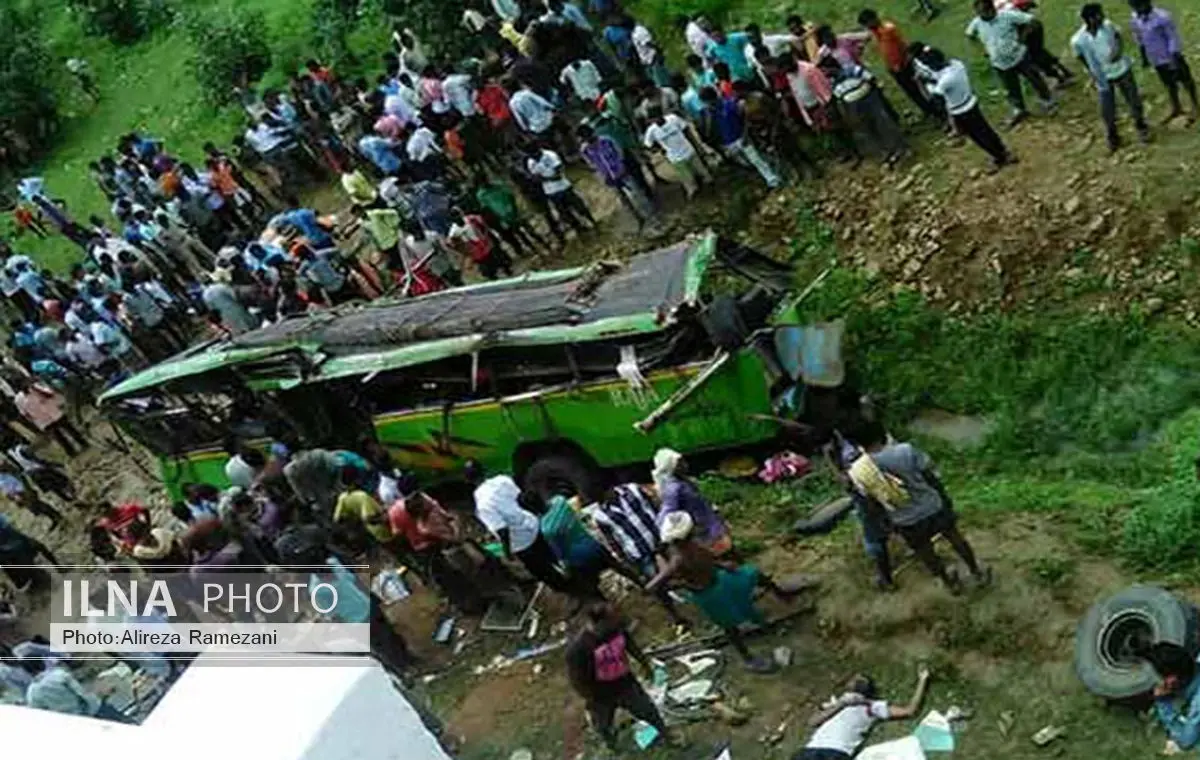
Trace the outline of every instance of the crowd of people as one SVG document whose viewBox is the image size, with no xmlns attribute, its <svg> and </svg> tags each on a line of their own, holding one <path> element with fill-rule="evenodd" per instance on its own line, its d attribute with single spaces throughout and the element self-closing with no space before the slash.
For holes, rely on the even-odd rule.
<svg viewBox="0 0 1200 760">
<path fill-rule="evenodd" d="M 60 232 L 81 247 L 84 262 L 57 276 L 4 243 L 0 247 L 0 286 L 12 316 L 8 354 L 0 368 L 1 490 L 9 503 L 58 527 L 76 492 L 61 466 L 35 455 L 29 445 L 49 434 L 69 458 L 90 445 L 78 408 L 91 394 L 188 345 L 200 335 L 224 337 L 349 301 L 418 295 L 515 272 L 517 259 L 552 251 L 598 224 L 568 169 L 585 165 L 641 226 L 661 212 L 664 183 L 677 183 L 689 199 L 715 183 L 716 172 L 739 171 L 773 189 L 794 178 L 822 174 L 817 136 L 827 135 L 839 159 L 857 163 L 871 153 L 894 165 L 910 153 L 907 131 L 885 85 L 864 63 L 864 49 L 873 43 L 896 88 L 923 119 L 978 144 L 999 169 L 1017 160 L 981 110 L 964 61 L 905 36 L 895 23 L 866 8 L 852 31 L 787 16 L 780 31 L 728 30 L 699 15 L 678 20 L 688 51 L 685 70 L 673 71 L 653 33 L 610 0 L 593 2 L 587 13 L 566 0 L 495 0 L 462 16 L 477 56 L 457 62 L 440 61 L 409 30 L 400 30 L 376 80 L 344 78 L 314 59 L 281 91 L 242 94 L 249 125 L 229 152 L 210 144 L 193 164 L 148 135 L 129 134 L 89 168 L 111 204 L 112 224 L 94 216 L 81 225 L 37 184 L 27 187 L 18 225 L 35 236 Z M 529 578 L 573 599 L 585 622 L 566 654 L 571 684 L 586 699 L 598 732 L 612 744 L 614 710 L 624 708 L 667 733 L 661 717 L 628 667 L 644 654 L 599 583 L 605 570 L 621 575 L 683 626 L 693 622 L 683 600 L 725 633 L 750 672 L 771 672 L 773 664 L 749 650 L 742 629 L 767 622 L 755 601 L 761 591 L 788 601 L 802 590 L 743 561 L 728 525 L 690 477 L 681 454 L 658 451 L 649 482 L 617 484 L 601 493 L 545 498 L 472 461 L 464 468 L 476 519 L 445 506 L 395 465 L 385 447 L 366 439 L 355 451 L 314 449 L 281 434 L 263 451 L 231 439 L 225 489 L 191 482 L 167 519 L 138 504 L 102 505 L 89 525 L 89 546 L 100 563 L 192 567 L 196 573 L 229 565 L 315 565 L 369 611 L 374 651 L 388 668 L 403 675 L 415 660 L 375 597 L 346 566 L 362 555 L 402 562 L 462 612 L 479 613 L 498 598 L 528 590 Z M 942 535 L 981 586 L 992 578 L 959 530 L 951 501 L 923 451 L 892 440 L 877 422 L 859 420 L 829 441 L 830 458 L 853 499 L 881 589 L 894 586 L 887 537 L 898 533 L 932 574 L 957 594 L 964 584 L 933 548 Z M 1128 39 L 1096 3 L 1086 5 L 1070 45 L 1095 86 L 1110 148 L 1119 148 L 1115 93 L 1122 93 L 1141 139 L 1150 135 L 1128 50 L 1137 46 L 1172 98 L 1168 120 L 1197 117 L 1196 89 L 1171 15 L 1143 0 L 1133 0 Z M 1048 114 L 1057 106 L 1047 77 L 1067 86 L 1075 76 L 1051 53 L 1030 1 L 977 0 L 967 35 L 981 42 L 1012 107 L 1009 126 L 1028 119 L 1025 83 Z M 864 676 L 825 709 L 804 760 L 850 757 L 873 721 L 911 716 L 925 691 L 926 673 L 909 708 L 887 707 Z M 65 657 L 29 646 L 29 671 L 2 670 L 0 680 L 31 705 L 99 714 L 99 701 L 81 697 Z M 36 563 L 60 564 L 46 545 L 0 516 L 0 564 L 18 589 L 44 588 L 49 577 Z M 327 216 L 302 206 L 295 194 L 306 183 L 338 178 L 350 212 Z"/>
<path fill-rule="evenodd" d="M 35 235 L 55 228 L 87 253 L 68 276 L 57 276 L 3 242 L 0 289 L 20 321 L 12 324 L 13 357 L 39 382 L 60 388 L 109 384 L 134 368 L 178 350 L 195 337 L 196 319 L 209 335 L 227 335 L 347 301 L 422 294 L 461 284 L 472 271 L 487 280 L 514 273 L 519 258 L 549 251 L 597 223 L 571 175 L 571 164 L 585 165 L 641 225 L 660 212 L 664 182 L 678 183 L 689 198 L 711 183 L 720 163 L 741 168 L 774 189 L 793 176 L 820 175 L 818 135 L 828 135 L 840 159 L 856 162 L 873 153 L 892 165 L 909 155 L 909 137 L 888 89 L 862 58 L 872 42 L 897 89 L 921 117 L 977 144 L 999 169 L 1017 159 L 982 111 L 963 60 L 907 37 L 896 24 L 865 8 L 854 31 L 787 16 L 778 31 L 725 29 L 700 15 L 678 19 L 689 52 L 684 70 L 672 70 L 654 34 L 613 2 L 585 13 L 569 2 L 528 0 L 469 9 L 462 22 L 472 33 L 474 56 L 454 63 L 440 60 L 407 30 L 398 31 L 376 79 L 346 78 L 311 59 L 284 90 L 241 93 L 249 125 L 228 152 L 208 143 L 199 161 L 184 160 L 153 137 L 132 132 L 90 166 L 93 179 L 111 202 L 112 225 L 95 216 L 81 225 L 38 184 L 24 189 L 17 224 Z M 1182 93 L 1191 100 L 1190 122 L 1200 106 L 1180 36 L 1170 14 L 1146 0 L 1133 0 L 1128 38 L 1097 3 L 1086 4 L 1070 44 L 1095 86 L 1110 148 L 1120 147 L 1115 94 L 1122 94 L 1141 140 L 1150 135 L 1129 51 L 1135 46 L 1163 80 L 1172 101 L 1167 121 L 1185 116 Z M 1066 87 L 1075 77 L 1051 52 L 1032 0 L 978 0 L 966 35 L 980 42 L 1012 105 L 1009 126 L 1027 119 L 1026 83 L 1048 114 L 1057 106 L 1048 78 Z M 324 215 L 301 206 L 295 194 L 306 184 L 338 178 L 349 200 L 349 213 Z"/>
</svg>

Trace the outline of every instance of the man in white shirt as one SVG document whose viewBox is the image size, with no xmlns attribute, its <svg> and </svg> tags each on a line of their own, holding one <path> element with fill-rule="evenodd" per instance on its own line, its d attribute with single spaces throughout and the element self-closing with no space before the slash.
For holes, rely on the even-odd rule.
<svg viewBox="0 0 1200 760">
<path fill-rule="evenodd" d="M 1030 115 L 1025 107 L 1025 94 L 1021 90 L 1021 77 L 1025 77 L 1042 102 L 1042 106 L 1046 113 L 1054 112 L 1057 106 L 1044 77 L 1030 58 L 1030 53 L 1024 41 L 1025 30 L 1034 20 L 1033 16 L 1023 11 L 996 11 L 995 0 L 976 0 L 976 16 L 967 27 L 967 36 L 982 43 L 990 61 L 1008 94 L 1008 102 L 1013 106 L 1013 115 L 1008 117 L 1009 126 L 1016 126 Z"/>
<path fill-rule="evenodd" d="M 669 72 L 664 64 L 662 54 L 648 28 L 638 23 L 631 32 L 631 40 L 638 59 L 642 66 L 647 77 L 657 85 L 661 87 L 667 86 L 669 82 Z"/>
<path fill-rule="evenodd" d="M 226 477 L 232 486 L 248 490 L 254 486 L 257 479 L 266 466 L 266 459 L 262 452 L 244 446 L 234 449 L 233 455 L 227 462 L 224 469 Z"/>
<path fill-rule="evenodd" d="M 553 126 L 556 110 L 552 104 L 544 98 L 533 91 L 527 83 L 522 83 L 520 89 L 511 96 L 509 105 L 515 120 L 523 131 L 536 135 L 543 135 L 549 132 Z"/>
<path fill-rule="evenodd" d="M 1045 80 L 1030 58 L 1028 49 L 1023 39 L 1024 30 L 1036 19 L 1030 14 L 1015 10 L 997 11 L 994 0 L 976 0 L 975 7 L 977 15 L 966 28 L 967 36 L 982 43 L 992 65 L 1004 86 L 1013 111 L 1009 121 L 1009 126 L 1014 126 L 1028 117 L 1021 82 L 1022 77 L 1029 81 L 1039 98 L 1045 111 L 1052 112 L 1057 106 Z"/>
<path fill-rule="evenodd" d="M 1121 146 L 1116 117 L 1116 90 L 1120 91 L 1133 116 L 1140 141 L 1145 142 L 1149 140 L 1149 129 L 1146 123 L 1141 95 L 1133 71 L 1132 61 L 1124 52 L 1123 38 L 1115 25 L 1106 19 L 1102 7 L 1097 3 L 1090 3 L 1083 6 L 1081 13 L 1083 24 L 1070 41 L 1072 49 L 1085 66 L 1097 89 L 1109 149 L 1113 153 Z"/>
<path fill-rule="evenodd" d="M 74 365 L 86 371 L 97 371 L 108 359 L 84 333 L 67 328 L 63 328 L 60 335 L 64 342 L 66 358 Z"/>
<path fill-rule="evenodd" d="M 442 151 L 434 132 L 427 127 L 423 126 L 415 130 L 409 138 L 406 145 L 406 151 L 411 163 L 411 167 L 419 179 L 437 179 L 442 173 L 441 159 Z"/>
<path fill-rule="evenodd" d="M 951 120 L 958 132 L 965 135 L 992 157 L 995 169 L 1018 162 L 985 117 L 973 92 L 965 64 L 958 59 L 947 59 L 940 50 L 926 47 L 918 57 L 916 69 L 918 77 L 929 83 L 930 92 L 941 97 Z"/>
<path fill-rule="evenodd" d="M 698 15 L 693 17 L 680 16 L 676 24 L 683 28 L 684 34 L 688 47 L 696 55 L 703 59 L 707 58 L 707 50 L 712 39 L 708 31 L 708 21 L 702 16 Z"/>
<path fill-rule="evenodd" d="M 588 58 L 580 58 L 566 65 L 561 73 L 560 80 L 563 84 L 568 84 L 578 99 L 587 104 L 595 104 L 603 94 L 602 85 L 603 78 L 596 66 Z"/>
<path fill-rule="evenodd" d="M 485 470 L 479 462 L 472 460 L 465 465 L 464 478 L 473 487 L 476 517 L 500 542 L 506 557 L 519 560 L 533 577 L 559 592 L 568 593 L 571 585 L 559 569 L 553 550 L 541 534 L 539 517 L 520 506 L 521 490 L 510 476 L 500 475 L 488 478 Z"/>
<path fill-rule="evenodd" d="M 478 112 L 475 103 L 475 88 L 471 76 L 460 71 L 446 77 L 443 82 L 443 94 L 448 104 L 464 118 L 472 117 Z"/>
<path fill-rule="evenodd" d="M 917 715 L 927 691 L 930 674 L 926 667 L 919 670 L 918 682 L 911 700 L 906 706 L 898 707 L 879 699 L 873 679 L 862 675 L 855 676 L 847 685 L 847 692 L 823 705 L 811 719 L 809 725 L 816 729 L 804 749 L 795 760 L 851 760 L 873 725 L 882 721 L 911 719 Z"/>
<path fill-rule="evenodd" d="M 705 164 L 699 160 L 695 147 L 689 135 L 689 125 L 676 114 L 664 115 L 660 108 L 653 107 L 647 111 L 647 117 L 650 123 L 643 137 L 643 143 L 648 149 L 657 147 L 664 152 L 676 175 L 682 184 L 689 199 L 697 192 L 699 184 L 708 184 L 712 182 L 712 176 Z"/>
<path fill-rule="evenodd" d="M 526 169 L 530 175 L 541 181 L 541 186 L 546 199 L 557 212 L 559 217 L 579 233 L 590 227 L 596 227 L 596 222 L 586 204 L 573 188 L 573 183 L 565 176 L 563 161 L 557 153 L 548 149 L 543 149 L 536 145 L 531 145 L 526 148 Z"/>
<path fill-rule="evenodd" d="M 744 30 L 749 39 L 744 48 L 744 54 L 747 61 L 754 67 L 763 83 L 771 90 L 771 84 L 764 67 L 765 61 L 760 59 L 756 53 L 757 49 L 761 47 L 766 49 L 771 59 L 776 59 L 786 53 L 801 50 L 802 40 L 798 37 L 790 33 L 764 35 L 757 24 L 749 24 Z"/>
</svg>

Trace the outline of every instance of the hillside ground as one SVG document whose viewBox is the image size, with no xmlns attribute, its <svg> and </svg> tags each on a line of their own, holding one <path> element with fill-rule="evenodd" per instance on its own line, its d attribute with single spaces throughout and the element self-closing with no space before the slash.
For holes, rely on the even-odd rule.
<svg viewBox="0 0 1200 760">
<path fill-rule="evenodd" d="M 1200 576 L 1200 498 L 1191 466 L 1200 432 L 1196 268 L 1200 234 L 1195 175 L 1200 129 L 1156 128 L 1154 142 L 1107 155 L 1092 91 L 1082 81 L 1064 92 L 1060 115 L 1033 119 L 1005 136 L 1023 162 L 993 177 L 983 176 L 984 156 L 925 127 L 915 127 L 913 159 L 891 172 L 869 162 L 856 172 L 830 165 L 827 178 L 765 197 L 741 174 L 719 196 L 679 212 L 678 198 L 657 233 L 637 238 L 621 216 L 563 253 L 531 267 L 621 255 L 709 225 L 795 263 L 800 283 L 833 263 L 835 273 L 807 307 L 814 318 L 844 317 L 849 329 L 848 355 L 854 382 L 880 399 L 897 433 L 923 408 L 984 416 L 992 432 L 980 448 L 961 451 L 929 438 L 969 534 L 998 575 L 994 588 L 951 599 L 913 566 L 902 572 L 897 594 L 874 593 L 852 523 L 826 538 L 796 543 L 779 539 L 790 521 L 830 494 L 828 480 L 773 488 L 706 477 L 703 487 L 728 513 L 744 548 L 772 571 L 808 570 L 824 577 L 815 613 L 755 646 L 789 645 L 796 662 L 782 675 L 756 679 L 729 668 L 728 687 L 751 703 L 751 721 L 740 728 L 713 722 L 687 728 L 691 750 L 643 755 L 707 760 L 716 744 L 732 739 L 735 758 L 788 757 L 801 745 L 800 718 L 856 670 L 877 674 L 885 693 L 905 698 L 920 660 L 935 670 L 930 706 L 974 708 L 955 758 L 1150 758 L 1162 748 L 1162 733 L 1141 717 L 1106 708 L 1083 691 L 1070 670 L 1074 624 L 1093 601 L 1132 582 L 1157 582 L 1190 596 Z M 65 23 L 53 41 L 58 55 L 87 51 L 104 95 L 97 107 L 76 103 L 63 144 L 41 167 L 52 188 L 82 214 L 103 210 L 102 199 L 86 180 L 85 165 L 126 131 L 139 128 L 166 139 L 170 148 L 192 156 L 204 140 L 229 136 L 236 120 L 198 107 L 183 40 L 173 30 L 125 51 L 82 37 Z M 500 673 L 474 677 L 472 667 L 529 642 L 488 638 L 456 659 L 427 689 L 467 760 L 504 759 L 517 747 L 530 747 L 538 758 L 595 756 L 556 654 Z M 906 1 L 883 0 L 875 5 L 908 33 L 967 59 L 989 115 L 998 124 L 1006 112 L 996 81 L 963 35 L 968 3 L 950 3 L 938 19 L 926 24 Z M 756 21 L 773 31 L 791 11 L 848 28 L 860 7 L 844 0 L 790 4 L 704 0 L 708 9 L 735 24 Z M 110 449 L 75 462 L 88 503 L 116 495 L 142 498 L 153 485 Z M 438 612 L 427 595 L 419 594 L 405 629 L 439 672 L 453 658 L 426 642 Z M 1041 11 L 1052 48 L 1067 60 L 1066 41 L 1077 26 L 1075 3 L 1048 3 Z M 700 2 L 647 0 L 635 5 L 667 40 L 669 17 Z M 1194 64 L 1200 61 L 1200 6 L 1173 1 Z M 285 36 L 300 17 L 292 0 L 246 0 L 267 10 L 272 29 Z M 651 642 L 668 635 L 654 611 L 637 594 L 627 599 Z M 1138 69 L 1154 122 L 1164 113 L 1165 97 L 1155 76 Z M 1028 737 L 1048 724 L 1064 725 L 1069 734 L 1050 749 L 1036 749 Z M 83 558 L 81 535 L 46 536 L 70 558 Z M 58 242 L 33 249 L 59 267 L 75 254 Z M 774 746 L 758 742 L 786 720 L 785 738 Z M 1125 5 L 1110 2 L 1108 12 L 1123 24 Z M 323 193 L 317 205 L 337 206 L 335 193 Z M 1011 731 L 1000 730 L 1005 712 L 1015 719 Z"/>
</svg>

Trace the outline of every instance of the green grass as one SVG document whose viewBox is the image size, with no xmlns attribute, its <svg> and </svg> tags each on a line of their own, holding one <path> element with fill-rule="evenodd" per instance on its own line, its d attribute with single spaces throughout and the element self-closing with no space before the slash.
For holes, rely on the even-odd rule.
<svg viewBox="0 0 1200 760">
<path fill-rule="evenodd" d="M 64 73 L 57 84 L 62 100 L 63 129 L 56 146 L 29 172 L 43 175 L 52 194 L 65 200 L 74 215 L 84 221 L 91 213 L 109 219 L 106 201 L 88 177 L 87 164 L 105 153 L 114 152 L 117 137 L 136 129 L 164 140 L 168 151 L 194 161 L 202 156 L 201 146 L 208 141 L 225 144 L 244 126 L 239 108 L 217 110 L 205 105 L 190 64 L 194 46 L 178 23 L 132 46 L 118 48 L 103 38 L 87 36 L 60 0 L 51 0 L 40 6 L 52 55 L 60 63 L 73 56 L 83 56 L 92 65 L 102 97 L 95 105 L 78 91 Z M 309 55 L 311 0 L 242 0 L 235 5 L 263 12 L 274 55 L 272 70 L 264 77 L 263 86 L 283 85 Z M 19 246 L 53 269 L 63 270 L 79 259 L 79 251 L 63 238 L 55 236 L 43 242 L 26 237 Z M 387 28 L 376 10 L 351 37 L 351 46 L 366 64 L 368 55 L 372 64 L 387 45 Z M 235 4 L 232 0 L 188 0 L 178 5 L 188 15 Z"/>
</svg>

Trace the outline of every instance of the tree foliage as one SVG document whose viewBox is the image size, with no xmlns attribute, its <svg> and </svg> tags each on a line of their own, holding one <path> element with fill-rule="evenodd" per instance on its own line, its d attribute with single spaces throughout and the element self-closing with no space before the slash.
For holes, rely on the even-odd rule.
<svg viewBox="0 0 1200 760">
<path fill-rule="evenodd" d="M 336 67 L 340 67 L 350 62 L 353 58 L 350 49 L 349 36 L 354 30 L 358 19 L 359 5 L 358 0 L 314 0 L 312 11 L 313 43 L 319 59 Z"/>
<path fill-rule="evenodd" d="M 11 6 L 0 4 L 0 29 L 5 30 L 0 36 L 0 144 L 6 144 L 13 155 L 7 157 L 15 163 L 20 163 L 26 147 L 35 148 L 43 146 L 57 127 L 57 103 L 51 87 L 53 67 L 50 56 L 43 42 L 39 25 L 33 15 Z"/>
<path fill-rule="evenodd" d="M 106 37 L 116 44 L 125 45 L 138 41 L 156 29 L 170 22 L 174 15 L 173 9 L 166 0 L 70 0 L 70 7 L 81 15 L 84 26 L 89 34 Z"/>
<path fill-rule="evenodd" d="M 394 18 L 401 28 L 412 29 L 416 36 L 434 53 L 452 59 L 461 57 L 466 50 L 471 38 L 461 30 L 461 18 L 467 6 L 466 0 L 384 0 L 385 13 Z"/>
<path fill-rule="evenodd" d="M 187 22 L 187 30 L 195 49 L 192 65 L 205 96 L 212 105 L 219 106 L 232 102 L 236 97 L 237 90 L 249 88 L 263 76 L 271 66 L 272 54 L 263 14 L 236 8 L 194 15 Z"/>
</svg>

